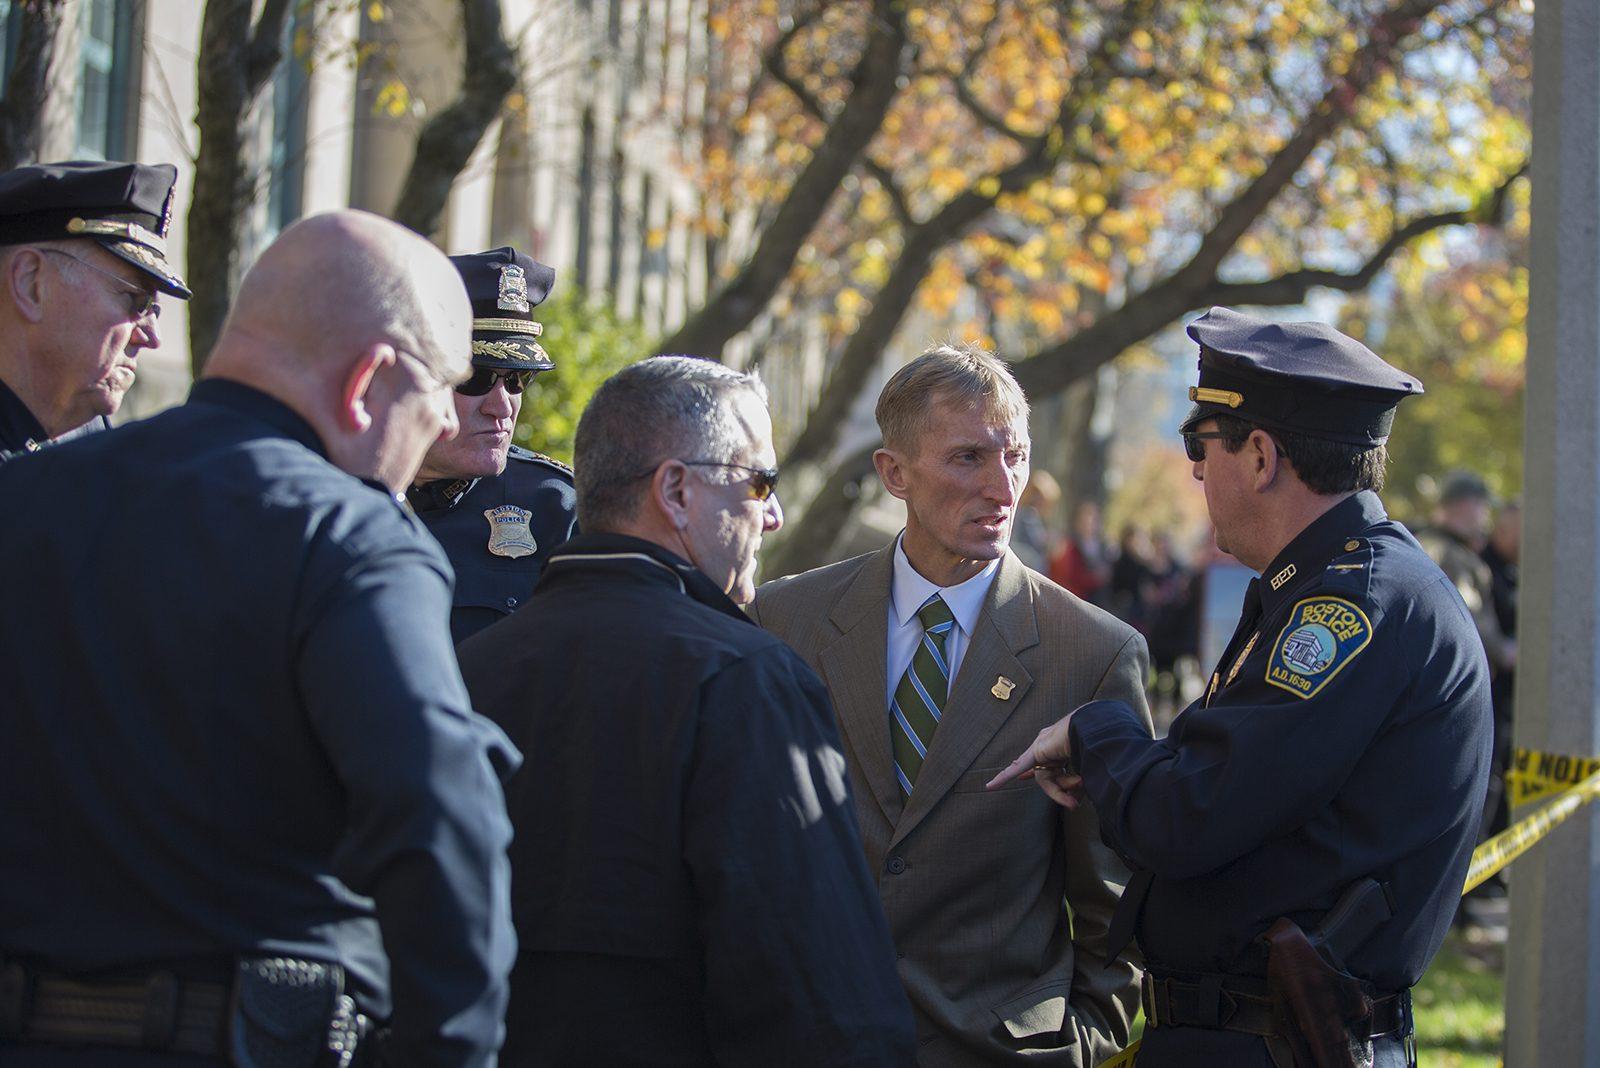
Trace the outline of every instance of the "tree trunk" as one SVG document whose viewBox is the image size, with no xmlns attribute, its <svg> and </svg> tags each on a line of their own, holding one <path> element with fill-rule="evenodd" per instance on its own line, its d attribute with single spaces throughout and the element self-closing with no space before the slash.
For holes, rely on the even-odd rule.
<svg viewBox="0 0 1600 1068">
<path fill-rule="evenodd" d="M 21 165 L 37 161 L 43 137 L 43 112 L 57 59 L 58 42 L 65 11 L 65 0 L 22 0 L 14 62 L 4 87 L 4 99 L 0 103 L 0 170 L 9 170 Z"/>
<path fill-rule="evenodd" d="M 193 192 L 187 219 L 186 272 L 196 284 L 189 308 L 191 369 L 197 378 L 226 318 L 234 288 L 249 209 L 256 200 L 251 146 L 254 110 L 282 57 L 281 42 L 290 0 L 267 0 L 252 30 L 252 0 L 207 0 L 203 16 L 198 70 L 196 122 L 200 137 Z"/>
<path fill-rule="evenodd" d="M 393 212 L 393 219 L 426 236 L 437 230 L 455 180 L 465 168 L 519 76 L 516 54 L 505 37 L 499 0 L 461 0 L 466 45 L 463 51 L 463 80 L 460 94 L 451 105 L 435 113 L 418 134 L 416 151 Z"/>
</svg>

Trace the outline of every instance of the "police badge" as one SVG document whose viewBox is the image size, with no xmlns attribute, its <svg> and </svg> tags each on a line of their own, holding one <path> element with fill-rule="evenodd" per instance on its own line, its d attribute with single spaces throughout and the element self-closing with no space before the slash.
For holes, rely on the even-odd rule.
<svg viewBox="0 0 1600 1068">
<path fill-rule="evenodd" d="M 525 313 L 530 312 L 526 275 L 522 267 L 515 264 L 506 264 L 500 268 L 501 272 L 496 306 L 500 309 Z"/>
<path fill-rule="evenodd" d="M 538 545 L 531 532 L 530 522 L 532 517 L 532 511 L 512 505 L 505 505 L 497 508 L 485 509 L 484 514 L 490 526 L 488 549 L 492 554 L 509 558 L 517 558 L 533 554 L 537 551 Z"/>
</svg>

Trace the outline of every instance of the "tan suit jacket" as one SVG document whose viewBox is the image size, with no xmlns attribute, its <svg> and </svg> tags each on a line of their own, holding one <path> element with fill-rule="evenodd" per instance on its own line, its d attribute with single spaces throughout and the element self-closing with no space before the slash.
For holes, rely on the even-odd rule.
<svg viewBox="0 0 1600 1068">
<path fill-rule="evenodd" d="M 1104 962 L 1105 934 L 1127 871 L 1100 840 L 1096 814 L 1086 803 L 1073 812 L 1057 807 L 1030 781 L 986 793 L 983 784 L 1030 744 L 1040 730 L 1085 701 L 1120 698 L 1145 714 L 1146 645 L 1132 628 L 1070 594 L 1006 552 L 973 631 L 913 793 L 904 804 L 893 770 L 886 695 L 887 632 L 894 543 L 881 551 L 761 586 L 750 614 L 794 647 L 827 681 L 843 736 L 863 842 L 899 955 L 898 968 L 916 1013 L 921 1068 L 1009 1064 L 1093 1066 L 1125 1044 L 1137 999 L 1137 971 L 1130 961 Z M 995 692 L 1001 676 L 1015 685 L 1005 698 Z"/>
</svg>

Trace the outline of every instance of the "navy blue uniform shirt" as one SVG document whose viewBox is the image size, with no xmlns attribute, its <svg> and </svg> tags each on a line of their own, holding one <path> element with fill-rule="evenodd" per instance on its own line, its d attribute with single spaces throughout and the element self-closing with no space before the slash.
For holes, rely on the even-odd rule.
<svg viewBox="0 0 1600 1068">
<path fill-rule="evenodd" d="M 528 606 L 460 647 L 463 672 L 477 705 L 527 748 L 528 762 L 510 786 L 514 909 L 520 943 L 502 1065 L 702 1066 L 715 1064 L 810 1068 L 900 1068 L 914 1062 L 914 1026 L 884 917 L 865 861 L 827 689 L 796 652 L 752 623 L 702 572 L 654 543 L 616 534 L 582 534 L 555 552 Z"/>
<path fill-rule="evenodd" d="M 330 465 L 312 428 L 281 403 L 235 382 L 203 380 L 179 409 L 0 466 L 0 498 L 27 501 L 0 529 L 0 765 L 0 951 L 67 973 L 266 952 L 336 961 L 346 968 L 366 1012 L 393 1017 L 399 1064 L 486 1065 L 498 1044 L 514 947 L 509 914 L 508 825 L 499 781 L 517 759 L 501 731 L 471 711 L 449 639 L 450 570 L 437 545 L 389 494 Z"/>
<path fill-rule="evenodd" d="M 1350 884 L 1367 875 L 1392 889 L 1397 913 L 1345 961 L 1351 973 L 1388 992 L 1414 985 L 1441 944 L 1461 894 L 1489 769 L 1491 724 L 1488 668 L 1471 617 L 1454 588 L 1403 527 L 1387 518 L 1377 495 L 1364 491 L 1338 504 L 1306 528 L 1250 586 L 1244 618 L 1204 697 L 1179 715 L 1166 739 L 1151 740 L 1134 712 L 1113 701 L 1085 705 L 1071 719 L 1071 747 L 1108 842 L 1137 871 L 1129 896 L 1146 890 L 1136 934 L 1151 969 L 1167 973 L 1264 974 L 1264 956 L 1251 944 L 1280 916 L 1311 930 Z"/>
<path fill-rule="evenodd" d="M 570 537 L 576 526 L 575 495 L 571 470 L 550 458 L 512 445 L 503 474 L 474 480 L 438 480 L 413 488 L 407 495 L 419 518 L 442 545 L 454 569 L 456 580 L 450 626 L 456 644 L 509 614 L 528 599 L 552 550 Z"/>
</svg>

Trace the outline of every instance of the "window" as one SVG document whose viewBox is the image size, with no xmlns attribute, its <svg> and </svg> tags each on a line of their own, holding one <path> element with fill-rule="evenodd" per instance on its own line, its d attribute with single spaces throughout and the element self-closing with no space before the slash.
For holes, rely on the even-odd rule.
<svg viewBox="0 0 1600 1068">
<path fill-rule="evenodd" d="M 270 148 L 270 176 L 267 211 L 268 239 L 291 224 L 303 213 L 307 122 L 311 88 L 309 52 L 313 18 L 310 4 L 296 4 L 292 17 L 286 21 L 283 56 L 272 85 L 272 136 Z"/>
<path fill-rule="evenodd" d="M 16 0 L 0 0 L 0 97 L 4 96 L 5 86 L 15 61 L 18 35 L 20 31 L 21 3 Z"/>
<path fill-rule="evenodd" d="M 86 0 L 82 8 L 84 23 L 79 91 L 78 152 L 86 158 L 123 159 L 128 157 L 130 148 L 129 107 L 135 96 L 131 91 L 136 70 L 136 58 L 133 47 L 133 0 Z"/>
</svg>

